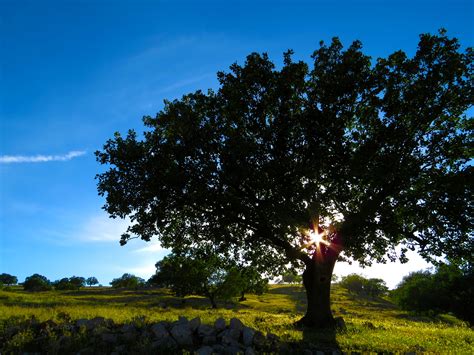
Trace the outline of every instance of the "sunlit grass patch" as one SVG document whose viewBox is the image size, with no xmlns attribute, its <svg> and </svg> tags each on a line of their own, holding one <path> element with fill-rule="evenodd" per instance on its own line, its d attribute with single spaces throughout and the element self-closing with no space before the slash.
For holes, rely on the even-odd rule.
<svg viewBox="0 0 474 355">
<path fill-rule="evenodd" d="M 200 316 L 202 323 L 212 324 L 217 318 L 222 317 L 228 321 L 235 316 L 246 325 L 266 333 L 270 332 L 279 336 L 283 341 L 317 347 L 335 346 L 342 351 L 377 352 L 387 352 L 472 353 L 474 345 L 474 331 L 451 315 L 443 315 L 436 317 L 421 317 L 401 311 L 387 299 L 376 299 L 352 296 L 339 287 L 333 287 L 332 298 L 332 307 L 336 316 L 342 316 L 347 324 L 347 332 L 329 332 L 295 328 L 292 324 L 303 315 L 305 306 L 305 294 L 303 288 L 297 285 L 277 285 L 271 287 L 269 292 L 263 295 L 246 295 L 247 301 L 221 303 L 219 310 L 210 309 L 210 304 L 206 298 L 195 296 L 187 297 L 183 299 L 172 296 L 167 290 L 159 289 L 134 291 L 105 288 L 88 288 L 77 291 L 52 291 L 37 293 L 29 293 L 18 289 L 7 291 L 0 291 L 0 323 L 14 316 L 36 317 L 41 321 L 52 319 L 59 322 L 66 316 L 72 319 L 103 317 L 112 319 L 117 323 L 130 323 L 140 319 L 145 322 L 152 323 L 164 320 L 173 321 L 184 315 L 189 319 Z M 28 336 L 27 332 L 21 335 L 14 341 L 25 341 Z"/>
</svg>

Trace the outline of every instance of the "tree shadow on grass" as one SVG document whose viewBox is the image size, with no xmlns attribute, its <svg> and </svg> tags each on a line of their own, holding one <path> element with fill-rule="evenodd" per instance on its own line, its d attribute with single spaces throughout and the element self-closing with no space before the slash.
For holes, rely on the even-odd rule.
<svg viewBox="0 0 474 355">
<path fill-rule="evenodd" d="M 294 349 L 293 353 L 302 353 L 306 350 L 309 350 L 313 352 L 317 351 L 321 351 L 327 353 L 340 352 L 341 350 L 339 345 L 336 339 L 337 331 L 334 329 L 318 329 L 306 327 L 300 328 L 302 332 L 302 339 L 300 343 L 296 344 L 296 349 Z"/>
</svg>

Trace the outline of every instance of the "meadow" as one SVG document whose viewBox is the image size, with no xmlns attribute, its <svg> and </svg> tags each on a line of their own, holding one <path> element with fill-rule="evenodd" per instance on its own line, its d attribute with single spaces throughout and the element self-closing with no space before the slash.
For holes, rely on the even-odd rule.
<svg viewBox="0 0 474 355">
<path fill-rule="evenodd" d="M 342 352 L 383 353 L 443 353 L 470 354 L 474 352 L 474 331 L 466 324 L 450 315 L 426 316 L 414 315 L 400 310 L 386 298 L 368 298 L 349 294 L 346 290 L 335 285 L 332 290 L 332 306 L 335 316 L 343 317 L 347 326 L 345 331 L 329 332 L 295 328 L 292 324 L 303 315 L 305 307 L 305 290 L 299 285 L 272 285 L 268 293 L 261 295 L 246 295 L 247 301 L 220 303 L 218 310 L 211 309 L 207 299 L 195 296 L 183 298 L 176 298 L 164 289 L 122 290 L 94 287 L 83 288 L 78 291 L 51 291 L 35 293 L 26 292 L 17 287 L 0 291 L 0 333 L 12 324 L 12 319 L 35 316 L 40 321 L 53 320 L 59 322 L 65 318 L 75 319 L 101 317 L 112 319 L 117 323 L 124 324 L 139 320 L 143 322 L 174 321 L 181 315 L 189 318 L 200 317 L 202 322 L 212 324 L 219 316 L 229 321 L 233 317 L 239 318 L 245 325 L 261 331 L 275 333 L 283 342 L 296 343 L 315 348 L 328 348 L 338 349 Z"/>
</svg>

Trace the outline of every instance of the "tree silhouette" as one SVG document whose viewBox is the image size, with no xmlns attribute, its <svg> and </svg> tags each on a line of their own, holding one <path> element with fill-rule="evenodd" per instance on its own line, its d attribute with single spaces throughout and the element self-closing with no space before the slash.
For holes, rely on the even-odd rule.
<svg viewBox="0 0 474 355">
<path fill-rule="evenodd" d="M 96 277 L 88 277 L 85 282 L 89 286 L 91 286 L 99 284 L 99 283 Z"/>
<path fill-rule="evenodd" d="M 17 284 L 18 280 L 17 277 L 6 273 L 2 273 L 1 275 L 0 273 L 0 283 L 8 285 L 13 285 Z"/>
<path fill-rule="evenodd" d="M 472 120 L 464 114 L 473 102 L 473 52 L 471 48 L 462 51 L 457 40 L 449 38 L 443 30 L 438 35 L 422 34 L 413 58 L 400 51 L 373 62 L 362 50 L 358 40 L 345 49 L 336 37 L 329 46 L 322 43 L 312 56 L 311 65 L 292 59 L 292 50 L 285 53 L 282 68 L 278 70 L 265 54 L 250 54 L 243 65 L 233 64 L 229 73 L 218 72 L 219 90 L 191 93 L 169 103 L 154 117 L 143 117 L 146 130 L 141 138 L 131 129 L 125 138 L 117 132 L 96 155 L 99 162 L 109 166 L 109 170 L 97 175 L 99 195 L 106 196 L 105 210 L 114 218 L 130 217 L 133 222 L 121 239 L 122 245 L 133 237 L 148 241 L 157 236 L 164 247 L 185 250 L 211 244 L 223 255 L 252 263 L 255 267 L 278 274 L 289 261 L 305 268 L 303 279 L 308 301 L 307 311 L 300 324 L 326 328 L 334 324 L 329 297 L 332 272 L 337 259 L 351 258 L 364 264 L 389 259 L 406 261 L 406 250 L 418 248 L 420 254 L 429 261 L 444 256 L 451 258 L 472 258 L 473 169 L 469 162 L 472 157 Z M 401 246 L 401 253 L 395 253 L 395 246 Z"/>
<path fill-rule="evenodd" d="M 180 254 L 172 253 L 156 263 L 156 273 L 150 278 L 149 283 L 170 288 L 175 295 L 182 297 L 193 294 L 207 297 L 211 304 L 212 308 L 217 308 L 217 300 L 228 300 L 232 297 L 242 293 L 244 289 L 248 285 L 244 283 L 239 270 L 220 256 L 209 252 L 205 253 L 201 250 L 199 252 Z"/>
<path fill-rule="evenodd" d="M 113 279 L 110 283 L 110 285 L 114 288 L 121 288 L 136 289 L 143 286 L 145 284 L 145 280 L 132 274 L 126 273 L 121 276 L 121 277 Z"/>
</svg>

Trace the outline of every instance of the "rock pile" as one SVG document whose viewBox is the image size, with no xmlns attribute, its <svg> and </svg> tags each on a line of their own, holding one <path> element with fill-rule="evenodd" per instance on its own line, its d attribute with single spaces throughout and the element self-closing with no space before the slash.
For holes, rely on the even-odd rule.
<svg viewBox="0 0 474 355">
<path fill-rule="evenodd" d="M 175 322 L 162 321 L 157 323 L 147 323 L 143 320 L 139 320 L 126 324 L 116 324 L 112 320 L 99 317 L 91 319 L 66 320 L 60 323 L 49 320 L 45 322 L 40 322 L 33 318 L 24 321 L 0 335 L 0 341 L 5 347 L 0 346 L 0 353 L 17 352 L 42 352 L 87 354 L 104 353 L 118 354 L 139 353 L 166 353 L 178 354 L 182 352 L 201 355 L 216 354 L 244 354 L 249 355 L 257 353 L 279 353 L 283 345 L 276 335 L 270 333 L 266 334 L 245 326 L 238 318 L 232 318 L 228 325 L 223 318 L 219 318 L 211 325 L 201 323 L 200 317 L 189 320 L 185 317 L 181 317 Z M 28 338 L 19 343 L 16 338 L 23 338 L 27 332 Z"/>
</svg>

